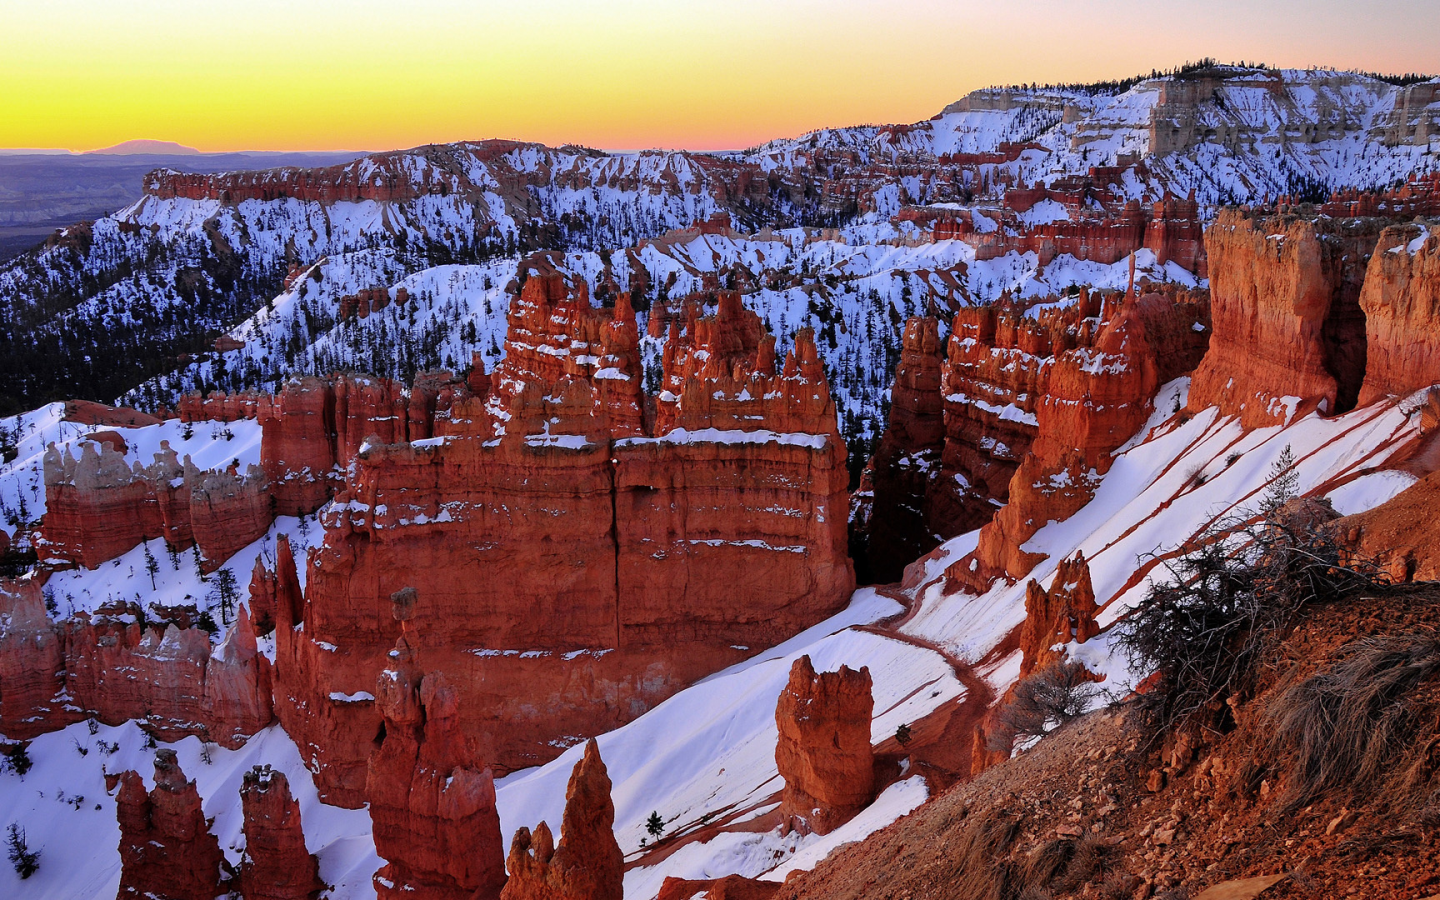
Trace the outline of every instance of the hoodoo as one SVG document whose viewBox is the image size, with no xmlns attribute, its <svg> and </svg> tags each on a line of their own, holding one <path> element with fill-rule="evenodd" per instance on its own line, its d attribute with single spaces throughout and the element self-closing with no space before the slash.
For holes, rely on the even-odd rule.
<svg viewBox="0 0 1440 900">
<path fill-rule="evenodd" d="M 500 900 L 622 900 L 624 859 L 613 833 L 614 807 L 611 797 L 611 782 L 595 741 L 588 741 L 583 758 L 576 764 L 568 784 L 559 845 L 554 844 L 549 827 L 542 821 L 532 834 L 526 827 L 518 830 L 512 841 L 508 860 L 509 876 Z"/>
<path fill-rule="evenodd" d="M 668 390 L 659 394 L 653 433 L 637 434 L 637 337 L 627 305 L 600 311 L 559 275 L 531 275 L 510 313 L 509 351 L 483 398 L 457 387 L 431 438 L 395 443 L 373 440 L 361 447 L 341 493 L 325 515 L 325 544 L 311 555 L 303 606 L 294 614 L 305 630 L 276 628 L 281 720 L 290 734 L 317 755 L 321 791 L 332 801 L 356 807 L 363 799 L 364 759 L 381 719 L 370 703 L 333 699 L 363 691 L 400 631 L 383 599 L 406 585 L 418 590 L 415 649 L 455 688 L 462 728 L 479 736 L 481 756 L 501 773 L 552 758 L 556 735 L 595 733 L 618 725 L 696 679 L 802 630 L 842 606 L 855 584 L 847 552 L 845 447 L 813 341 L 804 330 L 778 371 L 772 342 L 733 296 L 714 318 L 697 318 L 666 347 Z"/>
<path fill-rule="evenodd" d="M 780 813 L 791 829 L 826 834 L 844 823 L 874 798 L 874 760 L 870 731 L 874 703 L 868 667 L 855 671 L 843 665 L 837 672 L 816 673 L 808 655 L 793 662 L 788 683 L 780 695 L 775 714 L 779 737 L 776 753 L 777 768 L 785 782 Z"/>
<path fill-rule="evenodd" d="M 243 900 L 316 900 L 325 887 L 318 877 L 318 860 L 307 850 L 298 804 L 291 794 L 286 776 L 266 766 L 256 766 L 244 775 L 241 792 L 245 854 L 238 877 L 239 890 Z"/>
<path fill-rule="evenodd" d="M 116 802 L 120 834 L 121 877 L 118 897 L 124 900 L 208 900 L 225 891 L 224 880 L 230 876 L 216 837 L 210 831 L 194 781 L 187 781 L 177 762 L 174 750 L 160 748 L 155 755 L 155 787 L 147 793 L 140 775 L 132 770 L 121 774 Z"/>
</svg>

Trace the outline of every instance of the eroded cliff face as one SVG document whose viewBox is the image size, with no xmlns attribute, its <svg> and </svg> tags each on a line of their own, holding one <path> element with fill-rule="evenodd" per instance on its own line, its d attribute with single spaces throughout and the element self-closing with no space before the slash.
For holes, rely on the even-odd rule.
<svg viewBox="0 0 1440 900">
<path fill-rule="evenodd" d="M 856 671 L 844 666 L 835 672 L 816 673 L 809 656 L 802 656 L 792 664 L 789 681 L 779 697 L 775 715 L 779 735 L 776 753 L 777 768 L 784 781 L 780 812 L 788 827 L 806 832 L 825 834 L 842 825 L 874 799 L 874 755 L 870 740 L 873 699 L 871 677 L 867 667 Z"/>
<path fill-rule="evenodd" d="M 41 583 L 33 578 L 17 581 L 0 581 L 0 721 L 8 738 L 23 740 L 64 727 L 82 718 L 82 713 L 65 690 L 65 645 L 45 610 Z"/>
<path fill-rule="evenodd" d="M 567 787 L 560 840 L 557 847 L 547 824 L 541 821 L 533 833 L 522 826 L 513 838 L 507 863 L 509 875 L 500 900 L 622 900 L 624 859 L 613 833 L 614 815 L 610 778 L 593 738 L 573 771 Z"/>
<path fill-rule="evenodd" d="M 46 615 L 39 581 L 27 579 L 0 588 L 0 720 L 9 738 L 30 738 L 90 716 L 114 726 L 133 719 L 166 741 L 193 734 L 233 749 L 273 721 L 271 664 L 258 650 L 254 631 L 244 608 L 223 641 L 212 650 L 209 635 L 189 621 L 161 620 L 142 625 L 135 604 L 119 602 L 65 620 L 53 621 Z"/>
<path fill-rule="evenodd" d="M 1113 462 L 1113 452 L 1134 435 L 1150 415 L 1157 389 L 1163 381 L 1180 375 L 1199 362 L 1208 334 L 1204 299 L 1182 294 L 1114 297 L 1102 307 L 1098 322 L 1090 319 L 1080 327 L 1075 347 L 1055 355 L 1044 393 L 1037 406 L 1035 440 L 1010 481 L 1007 504 L 981 530 L 976 551 L 946 570 L 952 581 L 982 592 L 998 577 L 1016 581 L 1028 574 L 1042 558 L 1022 547 L 1044 523 L 1069 517 L 1092 498 L 1096 487 Z"/>
<path fill-rule="evenodd" d="M 553 758 L 557 736 L 593 734 L 616 727 L 698 678 L 782 640 L 843 606 L 855 583 L 846 548 L 846 454 L 814 345 L 806 332 L 777 371 L 773 344 L 735 298 L 713 319 L 697 319 L 679 334 L 666 366 L 680 392 L 662 392 L 649 430 L 642 412 L 636 330 L 628 302 L 600 311 L 557 275 L 530 276 L 512 310 L 507 355 L 483 396 L 457 386 L 434 418 L 435 437 L 392 443 L 372 439 L 359 449 L 335 504 L 326 509 L 324 545 L 311 553 L 304 601 L 276 601 L 279 715 L 289 733 L 322 764 L 316 780 L 326 798 L 350 806 L 363 802 L 366 758 L 382 719 L 372 703 L 350 699 L 368 690 L 401 630 L 389 613 L 389 596 L 410 587 L 421 599 L 412 647 L 458 692 L 460 727 L 479 737 L 478 756 L 501 773 Z"/>
<path fill-rule="evenodd" d="M 1067 517 L 1087 501 L 1112 460 L 1110 453 L 1131 437 L 1150 414 L 1157 386 L 1193 370 L 1204 354 L 1209 334 L 1208 306 L 1203 293 L 1153 289 L 1142 295 L 1100 297 L 1083 291 L 1067 305 L 1033 311 L 1007 304 L 963 309 L 955 315 L 937 385 L 929 344 L 939 325 L 919 318 L 907 327 L 907 351 L 897 372 L 896 411 L 868 472 L 869 506 L 858 506 L 857 526 L 868 539 L 872 571 L 883 575 L 910 563 L 916 555 L 877 559 L 887 527 L 923 552 L 945 538 L 982 527 L 978 550 L 950 568 L 952 580 L 982 591 L 996 578 L 1021 579 L 1039 560 L 1019 549 L 1043 522 Z M 943 435 L 935 435 L 937 405 L 943 412 Z"/>
<path fill-rule="evenodd" d="M 1207 247 L 1211 263 L 1211 299 L 1214 334 L 1209 352 L 1193 378 L 1188 405 L 1193 412 L 1213 405 L 1227 415 L 1238 415 L 1245 427 L 1262 427 L 1280 422 L 1296 412 L 1315 408 L 1334 413 L 1355 407 L 1366 371 L 1366 315 L 1360 304 L 1361 286 L 1384 221 L 1375 219 L 1336 219 L 1264 214 L 1232 209 L 1223 211 L 1207 232 Z"/>
<path fill-rule="evenodd" d="M 1391 226 L 1381 233 L 1368 267 L 1359 300 L 1366 322 L 1367 345 L 1365 374 L 1358 401 L 1364 406 L 1391 395 L 1406 395 L 1440 381 L 1440 227 L 1411 224 Z"/>
<path fill-rule="evenodd" d="M 44 470 L 47 510 L 41 531 L 35 542 L 40 559 L 50 566 L 78 565 L 91 569 L 130 550 L 142 541 L 162 537 L 175 547 L 199 546 L 206 571 L 213 571 L 238 550 L 262 536 L 273 522 L 274 512 L 263 471 L 252 465 L 243 473 L 235 467 L 221 471 L 200 470 L 187 457 L 181 462 L 165 440 L 149 465 L 126 464 L 123 443 L 117 448 L 102 435 L 81 444 L 80 458 L 51 446 L 44 456 Z"/>
</svg>

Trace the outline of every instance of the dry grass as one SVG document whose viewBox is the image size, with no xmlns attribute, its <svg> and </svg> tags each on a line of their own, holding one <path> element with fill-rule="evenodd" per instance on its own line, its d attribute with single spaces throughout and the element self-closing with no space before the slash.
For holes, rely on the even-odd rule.
<svg viewBox="0 0 1440 900">
<path fill-rule="evenodd" d="M 1431 757 L 1426 747 L 1412 744 L 1419 723 L 1413 695 L 1420 683 L 1440 672 L 1440 640 L 1428 634 L 1361 638 L 1343 648 L 1336 662 L 1296 685 L 1270 704 L 1267 716 L 1272 735 L 1267 752 L 1271 759 L 1289 764 L 1287 786 L 1279 801 L 1288 812 L 1324 797 L 1355 798 L 1379 792 L 1399 774 L 1414 782 L 1425 776 L 1423 762 Z"/>
</svg>

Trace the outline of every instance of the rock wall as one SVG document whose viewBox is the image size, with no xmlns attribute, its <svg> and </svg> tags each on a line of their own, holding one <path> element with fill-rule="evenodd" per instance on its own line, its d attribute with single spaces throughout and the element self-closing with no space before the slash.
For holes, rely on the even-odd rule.
<svg viewBox="0 0 1440 900">
<path fill-rule="evenodd" d="M 216 837 L 209 830 L 194 781 L 187 781 L 176 762 L 174 750 L 160 749 L 155 757 L 155 787 L 147 793 L 139 773 L 130 770 L 120 775 L 117 799 L 121 865 L 119 900 L 207 900 L 225 892 L 229 872 Z"/>
<path fill-rule="evenodd" d="M 343 491 L 325 514 L 325 544 L 311 553 L 303 608 L 276 611 L 280 717 L 288 732 L 322 765 L 316 781 L 327 798 L 349 806 L 363 802 L 366 755 L 382 720 L 373 704 L 342 699 L 367 689 L 401 630 L 388 614 L 390 594 L 410 586 L 421 598 L 415 650 L 458 691 L 462 728 L 479 736 L 478 755 L 500 773 L 546 761 L 557 753 L 556 735 L 592 734 L 617 727 L 696 679 L 782 640 L 840 608 L 853 590 L 854 574 L 846 553 L 846 453 L 813 342 L 805 332 L 777 372 L 772 342 L 758 335 L 758 322 L 735 303 L 713 320 L 695 320 L 668 354 L 673 376 L 699 368 L 679 394 L 660 395 L 653 433 L 640 431 L 635 328 L 627 303 L 610 312 L 593 309 L 557 277 L 533 275 L 512 307 L 506 357 L 484 397 L 457 394 L 435 424 L 436 437 L 403 443 L 372 442 L 355 457 Z"/>
<path fill-rule="evenodd" d="M 509 875 L 500 900 L 622 900 L 624 859 L 613 833 L 614 807 L 611 795 L 611 782 L 595 741 L 589 740 L 583 758 L 577 763 L 568 784 L 559 845 L 555 847 L 548 825 L 542 821 L 533 834 L 526 828 L 519 829 L 513 838 L 507 863 Z"/>
<path fill-rule="evenodd" d="M 1056 353 L 1045 367 L 1043 392 L 1034 406 L 1034 439 L 1008 484 L 1006 503 L 981 530 L 976 552 L 952 565 L 947 573 L 952 580 L 982 593 L 996 578 L 1021 579 L 1042 559 L 1021 547 L 1047 521 L 1065 519 L 1086 503 L 1113 460 L 1112 452 L 1135 434 L 1150 414 L 1158 385 L 1185 373 L 1202 359 L 1208 336 L 1206 298 L 1181 292 L 1109 298 L 1095 317 L 1087 317 L 1059 333 L 1070 348 Z"/>
<path fill-rule="evenodd" d="M 1364 406 L 1391 395 L 1404 395 L 1440 382 L 1440 230 L 1433 226 L 1402 225 L 1386 228 L 1380 236 L 1368 267 L 1359 300 L 1366 319 L 1367 350 L 1365 374 L 1358 401 Z"/>
<path fill-rule="evenodd" d="M 89 716 L 114 726 L 133 719 L 166 741 L 194 734 L 233 750 L 273 720 L 271 666 L 259 652 L 248 615 L 242 608 L 236 623 L 212 654 L 209 635 L 189 623 L 161 622 L 141 626 L 135 604 L 113 603 L 93 615 L 86 613 L 53 623 L 45 614 L 38 583 L 29 580 L 0 593 L 0 614 L 10 614 L 0 633 L 0 671 L 5 675 L 0 696 L 0 730 L 13 738 L 33 737 Z"/>
<path fill-rule="evenodd" d="M 316 900 L 325 887 L 318 874 L 318 859 L 307 851 L 298 802 L 291 795 L 286 776 L 265 766 L 256 766 L 244 775 L 241 791 L 245 853 L 238 877 L 239 894 L 245 900 Z"/>
<path fill-rule="evenodd" d="M 65 644 L 46 613 L 40 582 L 31 577 L 20 581 L 0 581 L 0 729 L 9 739 L 26 740 L 83 719 L 83 713 L 66 691 L 65 672 Z"/>
<path fill-rule="evenodd" d="M 793 662 L 789 680 L 777 703 L 776 720 L 779 735 L 776 753 L 777 768 L 784 781 L 779 813 L 791 829 L 824 834 L 833 831 L 874 800 L 874 756 L 871 744 L 872 684 L 868 667 L 856 671 L 842 665 L 838 672 L 816 673 L 807 655 Z"/>
<path fill-rule="evenodd" d="M 1216 406 L 1226 415 L 1238 415 L 1246 427 L 1262 427 L 1283 421 L 1288 415 L 1314 408 L 1340 413 L 1356 406 L 1366 368 L 1366 317 L 1359 300 L 1370 257 L 1384 222 L 1376 219 L 1335 219 L 1288 214 L 1268 215 L 1241 209 L 1223 210 L 1207 233 L 1214 333 L 1209 352 L 1194 376 L 1189 397 L 1191 411 Z"/>
<path fill-rule="evenodd" d="M 36 546 L 40 560 L 52 566 L 77 565 L 91 569 L 126 552 L 143 541 L 161 537 L 178 548 L 198 543 L 206 571 L 213 571 L 238 550 L 262 536 L 273 522 L 274 510 L 263 471 L 252 465 L 247 472 L 199 470 L 187 457 L 181 462 L 165 440 L 151 465 L 127 465 L 124 452 L 99 437 L 82 443 L 80 459 L 51 445 L 43 459 L 47 510 Z"/>
</svg>

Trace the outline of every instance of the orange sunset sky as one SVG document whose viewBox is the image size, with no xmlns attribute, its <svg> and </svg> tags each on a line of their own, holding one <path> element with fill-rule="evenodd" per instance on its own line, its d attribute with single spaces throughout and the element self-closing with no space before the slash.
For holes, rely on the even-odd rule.
<svg viewBox="0 0 1440 900">
<path fill-rule="evenodd" d="M 1000 2 L 711 0 L 707 2 L 536 0 L 530 2 L 222 0 L 199 3 L 170 0 L 0 0 L 5 49 L 0 55 L 0 147 L 92 149 L 135 138 L 171 140 L 206 150 L 388 149 L 451 140 L 505 137 L 619 149 L 647 147 L 736 148 L 826 125 L 920 121 L 974 88 L 996 83 L 1071 81 L 1122 77 L 1203 57 L 1398 72 L 1440 72 L 1440 1 L 1342 2 L 1331 0 Z"/>
</svg>

